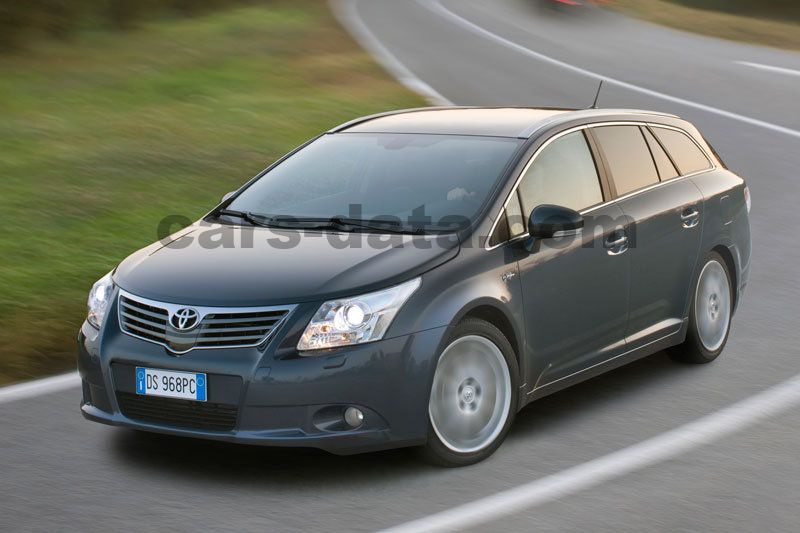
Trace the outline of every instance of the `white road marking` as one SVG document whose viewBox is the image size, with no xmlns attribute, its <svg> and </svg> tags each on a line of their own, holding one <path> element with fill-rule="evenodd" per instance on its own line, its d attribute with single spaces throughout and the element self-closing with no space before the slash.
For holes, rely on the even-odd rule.
<svg viewBox="0 0 800 533">
<path fill-rule="evenodd" d="M 388 72 L 407 88 L 423 96 L 430 104 L 440 106 L 451 106 L 453 103 L 415 75 L 395 56 L 380 42 L 364 23 L 357 11 L 357 0 L 330 0 L 330 5 L 333 12 L 342 25 L 347 28 L 362 48 L 369 52 Z"/>
<path fill-rule="evenodd" d="M 641 469 L 660 463 L 734 433 L 763 419 L 774 416 L 800 403 L 800 374 L 791 379 L 716 412 L 652 438 L 590 461 L 533 481 L 460 506 L 385 530 L 392 533 L 449 531 L 477 526 L 556 499 L 581 491 Z"/>
<path fill-rule="evenodd" d="M 492 32 L 466 19 L 444 7 L 439 0 L 416 0 L 420 5 L 446 18 L 470 31 L 530 57 L 555 65 L 570 71 L 603 81 L 610 84 L 654 97 L 683 105 L 770 130 L 800 138 L 800 131 L 729 111 L 681 98 L 606 76 L 596 72 L 576 66 L 532 50 Z"/>
<path fill-rule="evenodd" d="M 80 379 L 77 372 L 69 373 L 7 386 L 0 388 L 0 404 L 7 403 L 29 398 L 53 393 L 79 386 L 80 384 Z"/>
<path fill-rule="evenodd" d="M 787 68 L 768 65 L 763 64 L 744 61 L 736 61 L 735 63 L 747 66 L 754 68 L 768 71 L 778 73 L 797 76 L 800 76 L 800 70 L 796 70 Z"/>
</svg>

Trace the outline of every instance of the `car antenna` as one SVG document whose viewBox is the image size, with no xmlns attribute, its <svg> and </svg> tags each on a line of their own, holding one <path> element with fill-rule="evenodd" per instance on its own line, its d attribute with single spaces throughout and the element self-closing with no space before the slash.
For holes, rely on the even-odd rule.
<svg viewBox="0 0 800 533">
<path fill-rule="evenodd" d="M 603 84 L 603 80 L 601 79 L 592 105 L 589 109 L 597 109 L 597 105 L 599 97 Z"/>
</svg>

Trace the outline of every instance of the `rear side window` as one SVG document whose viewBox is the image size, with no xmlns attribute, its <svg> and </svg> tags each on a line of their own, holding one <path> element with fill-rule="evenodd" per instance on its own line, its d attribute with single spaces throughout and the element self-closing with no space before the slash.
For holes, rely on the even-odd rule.
<svg viewBox="0 0 800 533">
<path fill-rule="evenodd" d="M 595 162 L 582 131 L 577 131 L 556 139 L 539 154 L 522 179 L 518 188 L 522 211 L 527 216 L 537 205 L 548 204 L 560 205 L 575 210 L 581 210 L 604 201 Z"/>
<path fill-rule="evenodd" d="M 592 130 L 599 144 L 610 170 L 618 195 L 623 195 L 646 186 L 658 183 L 659 179 L 654 162 L 644 138 L 638 126 L 599 126 Z"/>
<path fill-rule="evenodd" d="M 709 160 L 703 152 L 692 139 L 682 132 L 666 128 L 654 127 L 653 130 L 655 134 L 661 142 L 677 166 L 680 173 L 684 175 L 712 168 Z"/>
<path fill-rule="evenodd" d="M 644 127 L 643 132 L 652 155 L 657 167 L 660 178 L 663 181 L 677 177 L 679 174 L 675 167 L 662 147 L 649 130 Z"/>
</svg>

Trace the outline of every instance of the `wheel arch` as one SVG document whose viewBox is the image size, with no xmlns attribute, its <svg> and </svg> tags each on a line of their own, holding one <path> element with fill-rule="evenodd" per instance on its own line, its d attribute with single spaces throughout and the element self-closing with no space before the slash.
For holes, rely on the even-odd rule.
<svg viewBox="0 0 800 533">
<path fill-rule="evenodd" d="M 474 301 L 463 308 L 456 315 L 451 324 L 451 328 L 466 318 L 477 318 L 486 321 L 499 329 L 511 344 L 520 374 L 520 378 L 525 375 L 523 370 L 525 366 L 522 356 L 522 346 L 521 337 L 518 330 L 518 327 L 513 320 L 503 308 L 501 302 L 494 301 L 493 299 L 488 298 Z"/>
<path fill-rule="evenodd" d="M 736 262 L 732 253 L 728 246 L 721 244 L 716 244 L 711 250 L 711 252 L 716 252 L 722 257 L 725 262 L 732 279 L 730 280 L 732 285 L 731 289 L 733 300 L 733 309 L 737 309 L 739 296 L 738 291 L 738 271 Z"/>
</svg>

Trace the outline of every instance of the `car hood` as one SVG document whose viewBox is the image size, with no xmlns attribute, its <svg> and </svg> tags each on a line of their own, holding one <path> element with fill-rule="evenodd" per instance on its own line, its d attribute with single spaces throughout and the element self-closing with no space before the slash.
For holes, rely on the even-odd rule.
<svg viewBox="0 0 800 533">
<path fill-rule="evenodd" d="M 122 289 L 145 298 L 166 302 L 213 306 L 253 306 L 321 300 L 377 290 L 414 277 L 455 257 L 460 247 L 455 236 L 382 235 L 365 233 L 336 233 L 287 231 L 262 228 L 246 228 L 198 223 L 164 240 L 142 249 L 125 259 L 115 271 L 114 280 Z"/>
</svg>

